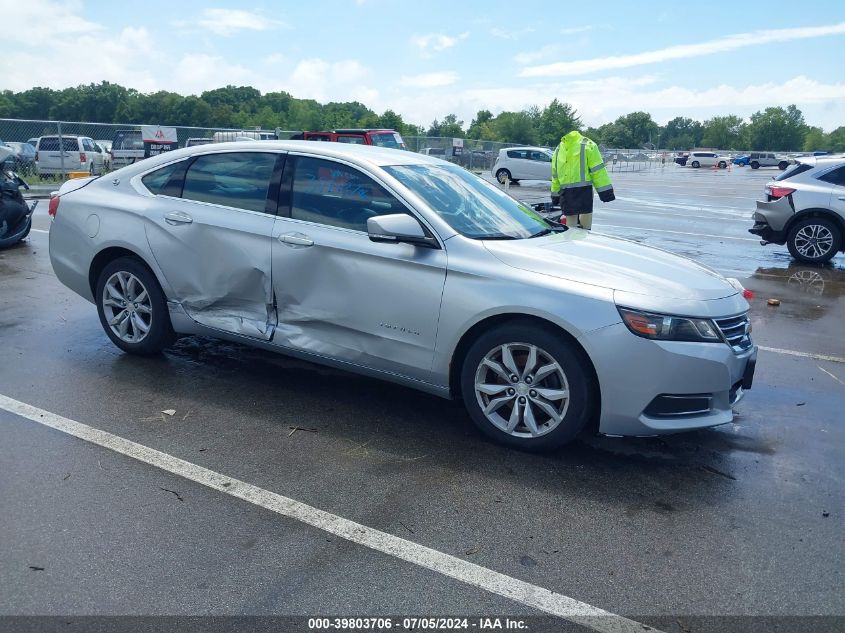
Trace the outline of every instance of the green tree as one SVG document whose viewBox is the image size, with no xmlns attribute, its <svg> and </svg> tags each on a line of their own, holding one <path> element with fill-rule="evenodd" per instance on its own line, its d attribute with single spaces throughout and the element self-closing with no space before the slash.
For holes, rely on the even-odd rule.
<svg viewBox="0 0 845 633">
<path fill-rule="evenodd" d="M 661 148 L 676 150 L 684 150 L 693 148 L 702 145 L 703 127 L 701 123 L 690 118 L 682 117 L 676 117 L 668 122 L 666 126 L 661 130 L 660 143 Z"/>
<path fill-rule="evenodd" d="M 657 142 L 657 134 L 659 127 L 649 113 L 639 111 L 619 117 L 614 123 L 614 134 L 617 142 L 611 142 L 616 148 L 638 148 L 649 142 L 653 143 Z"/>
<path fill-rule="evenodd" d="M 538 115 L 536 122 L 536 137 L 539 144 L 551 147 L 558 145 L 562 136 L 571 131 L 581 129 L 581 121 L 575 109 L 569 103 L 562 103 L 555 99 Z"/>
<path fill-rule="evenodd" d="M 703 126 L 703 134 L 701 142 L 702 146 L 724 149 L 738 149 L 743 145 L 745 128 L 745 124 L 740 116 L 732 115 L 714 117 L 706 121 Z"/>
<path fill-rule="evenodd" d="M 836 153 L 845 152 L 845 126 L 840 126 L 828 134 L 827 139 L 827 150 Z"/>
<path fill-rule="evenodd" d="M 481 110 L 477 112 L 476 117 L 472 120 L 467 132 L 467 137 L 474 139 L 482 139 L 482 126 L 490 122 L 494 118 L 492 114 L 489 110 Z M 485 129 L 490 130 L 489 126 Z M 486 139 L 490 141 L 494 139 Z"/>
<path fill-rule="evenodd" d="M 818 127 L 808 127 L 805 134 L 802 151 L 809 152 L 820 150 L 824 150 L 827 148 L 829 139 L 822 129 Z"/>
<path fill-rule="evenodd" d="M 535 122 L 531 115 L 526 111 L 520 112 L 504 112 L 498 115 L 494 120 L 489 123 L 495 132 L 496 140 L 503 142 L 531 145 L 537 144 Z"/>
<path fill-rule="evenodd" d="M 434 120 L 428 130 L 428 136 L 442 137 L 461 138 L 465 137 L 465 133 L 463 130 L 463 121 L 458 121 L 456 114 L 447 114 L 442 121 Z"/>
<path fill-rule="evenodd" d="M 751 117 L 751 122 L 748 126 L 748 140 L 752 150 L 784 151 L 795 150 L 803 146 L 806 127 L 803 115 L 795 105 L 791 105 L 786 108 L 778 107 L 770 107 L 761 112 L 754 113 Z"/>
</svg>

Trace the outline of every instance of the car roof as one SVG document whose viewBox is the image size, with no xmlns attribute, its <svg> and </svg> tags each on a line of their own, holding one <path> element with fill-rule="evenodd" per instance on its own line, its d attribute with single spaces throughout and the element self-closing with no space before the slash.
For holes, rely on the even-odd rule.
<svg viewBox="0 0 845 633">
<path fill-rule="evenodd" d="M 806 164 L 815 167 L 829 167 L 841 164 L 845 164 L 845 155 L 835 156 L 829 156 L 812 156 L 800 157 L 796 159 L 796 162 Z"/>
<path fill-rule="evenodd" d="M 523 150 L 532 150 L 549 151 L 549 148 L 537 146 L 514 146 L 512 147 L 502 148 L 500 151 L 506 152 L 504 151 Z"/>
<path fill-rule="evenodd" d="M 229 142 L 198 145 L 166 152 L 129 166 L 133 172 L 144 172 L 158 165 L 168 163 L 178 159 L 192 156 L 219 152 L 248 151 L 252 152 L 265 150 L 276 151 L 303 152 L 313 155 L 329 158 L 342 159 L 368 166 L 413 165 L 421 164 L 442 165 L 445 161 L 419 153 L 403 150 L 364 145 L 327 142 L 303 141 L 254 141 Z"/>
</svg>

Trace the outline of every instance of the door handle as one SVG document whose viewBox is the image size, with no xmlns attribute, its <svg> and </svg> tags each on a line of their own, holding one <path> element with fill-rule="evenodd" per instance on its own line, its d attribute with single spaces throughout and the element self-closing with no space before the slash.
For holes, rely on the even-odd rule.
<svg viewBox="0 0 845 633">
<path fill-rule="evenodd" d="M 183 212 L 169 212 L 164 217 L 166 222 L 172 225 L 189 224 L 193 222 L 192 217 L 187 214 Z"/>
<path fill-rule="evenodd" d="M 304 247 L 309 247 L 314 245 L 313 241 L 305 235 L 300 233 L 287 233 L 279 236 L 279 240 L 284 244 L 295 247 L 297 246 Z"/>
</svg>

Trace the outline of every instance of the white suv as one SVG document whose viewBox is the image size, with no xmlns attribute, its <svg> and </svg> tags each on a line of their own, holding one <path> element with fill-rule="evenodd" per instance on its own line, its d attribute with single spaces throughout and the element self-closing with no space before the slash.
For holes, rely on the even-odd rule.
<svg viewBox="0 0 845 633">
<path fill-rule="evenodd" d="M 687 158 L 686 165 L 694 168 L 705 167 L 716 167 L 723 169 L 727 167 L 731 158 L 712 152 L 702 152 L 691 152 Z"/>
<path fill-rule="evenodd" d="M 504 184 L 508 181 L 517 182 L 522 179 L 541 180 L 551 180 L 551 164 L 553 152 L 547 148 L 537 147 L 513 147 L 501 149 L 491 171 L 499 183 Z"/>
<path fill-rule="evenodd" d="M 790 163 L 789 157 L 787 157 L 772 153 L 760 152 L 754 152 L 749 155 L 748 163 L 752 169 L 757 169 L 761 167 L 770 167 L 775 166 L 784 171 Z"/>
<path fill-rule="evenodd" d="M 755 223 L 750 232 L 761 237 L 761 244 L 765 245 L 769 243 L 786 244 L 791 255 L 799 261 L 818 263 L 828 262 L 838 251 L 845 249 L 843 242 L 845 235 L 845 158 L 822 158 L 806 157 L 766 185 L 766 200 L 757 200 L 757 209 L 753 216 Z"/>
<path fill-rule="evenodd" d="M 61 136 L 61 150 L 60 149 L 60 137 L 56 135 L 40 136 L 36 150 L 36 162 L 39 175 L 52 175 L 65 173 L 73 171 L 85 171 L 92 175 L 104 173 L 104 160 L 103 155 L 91 138 L 82 136 Z"/>
</svg>

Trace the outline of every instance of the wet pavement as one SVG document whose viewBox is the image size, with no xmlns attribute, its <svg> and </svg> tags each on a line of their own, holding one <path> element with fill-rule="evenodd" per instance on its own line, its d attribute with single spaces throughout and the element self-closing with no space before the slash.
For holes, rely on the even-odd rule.
<svg viewBox="0 0 845 633">
<path fill-rule="evenodd" d="M 618 200 L 595 208 L 594 229 L 690 256 L 740 280 L 750 290 L 755 341 L 762 346 L 754 386 L 740 404 L 734 425 L 655 439 L 588 438 L 550 456 L 521 453 L 485 442 L 459 406 L 410 390 L 249 348 L 196 337 L 185 338 L 160 358 L 132 358 L 118 351 L 101 331 L 95 308 L 57 283 L 48 261 L 45 208 L 38 213 L 32 238 L 24 244 L 0 253 L 0 393 L 396 536 L 668 631 L 752 630 L 753 620 L 714 625 L 699 616 L 845 616 L 843 561 L 845 350 L 845 258 L 840 254 L 826 268 L 792 264 L 784 247 L 762 247 L 747 232 L 755 199 L 775 171 L 696 171 L 669 167 L 663 172 L 612 174 Z M 350 542 L 0 410 L 0 614 L 340 615 L 537 614 L 525 605 Z M 510 190 L 521 197 L 544 196 L 545 186 L 526 183 Z M 791 621 L 789 630 L 811 630 L 808 620 Z M 545 622 L 531 630 L 564 630 L 562 625 Z"/>
</svg>

